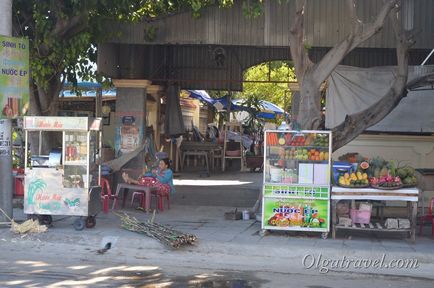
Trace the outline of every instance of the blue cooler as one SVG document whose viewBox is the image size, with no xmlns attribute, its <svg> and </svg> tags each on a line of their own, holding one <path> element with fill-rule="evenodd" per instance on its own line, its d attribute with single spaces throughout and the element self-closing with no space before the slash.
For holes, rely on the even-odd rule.
<svg viewBox="0 0 434 288">
<path fill-rule="evenodd" d="M 337 184 L 339 176 L 344 174 L 345 173 L 351 173 L 352 165 L 348 162 L 338 161 L 334 161 L 333 164 L 333 176 L 334 184 Z"/>
</svg>

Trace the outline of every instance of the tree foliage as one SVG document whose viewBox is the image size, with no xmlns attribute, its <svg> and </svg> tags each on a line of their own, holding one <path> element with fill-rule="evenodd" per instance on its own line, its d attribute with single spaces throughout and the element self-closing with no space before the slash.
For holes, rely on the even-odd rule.
<svg viewBox="0 0 434 288">
<path fill-rule="evenodd" d="M 57 113 L 57 99 L 64 81 L 76 83 L 78 77 L 84 80 L 96 79 L 101 80 L 94 72 L 93 66 L 96 61 L 96 44 L 112 36 L 105 28 L 106 21 L 115 21 L 132 22 L 151 19 L 185 9 L 191 9 L 194 16 L 198 16 L 200 12 L 204 7 L 217 4 L 223 7 L 231 6 L 234 1 L 222 0 L 185 0 L 181 1 L 165 0 L 154 1 L 150 0 L 88 0 L 84 1 L 76 0 L 13 0 L 13 6 L 14 36 L 28 37 L 30 44 L 30 64 L 32 81 L 31 98 L 31 110 L 32 114 L 53 115 Z"/>
<path fill-rule="evenodd" d="M 291 101 L 291 94 L 288 89 L 288 81 L 295 81 L 295 73 L 293 68 L 287 62 L 279 61 L 275 61 L 264 63 L 248 68 L 244 73 L 244 77 L 243 92 L 240 94 L 241 98 L 255 97 L 259 99 L 271 102 L 286 110 L 290 107 Z"/>
</svg>

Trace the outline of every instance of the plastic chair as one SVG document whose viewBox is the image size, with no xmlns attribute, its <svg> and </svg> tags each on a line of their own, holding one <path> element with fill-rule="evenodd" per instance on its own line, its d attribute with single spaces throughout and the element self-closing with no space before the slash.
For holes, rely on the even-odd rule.
<svg viewBox="0 0 434 288">
<path fill-rule="evenodd" d="M 137 195 L 139 197 L 140 205 L 141 206 L 143 206 L 145 199 L 145 193 L 142 191 L 134 191 L 132 195 L 131 206 L 132 208 L 133 204 L 133 203 Z"/>
<path fill-rule="evenodd" d="M 157 209 L 160 211 L 164 211 L 164 203 L 163 198 L 166 198 L 167 204 L 167 209 L 170 209 L 170 193 L 164 193 L 164 196 L 163 193 L 159 193 L 159 191 L 151 191 L 151 197 L 155 197 L 155 201 Z"/>
<path fill-rule="evenodd" d="M 117 203 L 118 198 L 116 195 L 112 195 L 112 193 L 109 181 L 108 180 L 108 179 L 101 177 L 100 181 L 102 190 L 101 191 L 101 198 L 103 206 L 103 212 L 107 214 L 109 211 L 109 203 L 110 199 L 114 199 L 114 206 L 118 204 Z"/>
<path fill-rule="evenodd" d="M 430 221 L 432 226 L 432 235 L 430 236 L 434 237 L 434 219 L 433 210 L 434 202 L 434 198 L 431 198 L 431 200 L 430 205 L 428 210 L 428 214 L 419 216 L 419 222 L 420 228 L 419 235 L 421 235 L 423 234 L 423 230 L 424 222 L 426 221 Z"/>
</svg>

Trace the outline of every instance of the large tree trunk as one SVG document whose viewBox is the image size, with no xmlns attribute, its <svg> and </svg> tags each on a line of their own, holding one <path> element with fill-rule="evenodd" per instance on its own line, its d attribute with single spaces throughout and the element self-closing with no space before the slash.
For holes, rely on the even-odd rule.
<svg viewBox="0 0 434 288">
<path fill-rule="evenodd" d="M 320 91 L 311 80 L 310 77 L 305 77 L 305 80 L 301 83 L 300 88 L 300 95 L 301 93 L 299 108 L 297 115 L 298 122 L 301 126 L 301 128 L 311 130 L 316 130 L 320 128 L 321 122 L 321 104 L 320 106 L 321 95 Z"/>
<path fill-rule="evenodd" d="M 408 50 L 414 43 L 412 36 L 409 32 L 404 30 L 401 25 L 401 21 L 396 14 L 391 14 L 390 17 L 394 32 L 397 46 L 396 50 L 397 56 L 397 66 L 395 79 L 388 93 L 377 102 L 360 112 L 351 115 L 347 115 L 345 121 L 333 129 L 333 152 L 348 143 L 354 139 L 366 129 L 380 121 L 392 111 L 407 94 L 406 85 L 407 87 L 408 71 Z M 410 87 L 413 83 L 408 83 Z M 413 82 L 420 80 L 416 79 Z"/>
<path fill-rule="evenodd" d="M 330 49 L 327 53 L 319 62 L 314 64 L 310 59 L 304 44 L 304 11 L 307 0 L 295 0 L 295 13 L 289 34 L 290 50 L 294 64 L 295 71 L 300 88 L 300 97 L 293 99 L 292 114 L 292 128 L 315 130 L 321 128 L 322 119 L 320 102 L 321 98 L 320 88 L 322 84 L 347 54 L 381 30 L 388 15 L 391 19 L 398 40 L 397 49 L 399 68 L 398 77 L 389 93 L 377 103 L 376 109 L 371 111 L 364 111 L 359 115 L 350 115 L 343 124 L 333 130 L 334 134 L 334 144 L 332 148 L 336 149 L 347 143 L 361 133 L 368 127 L 383 119 L 399 102 L 402 97 L 407 77 L 407 52 L 408 48 L 406 34 L 402 32 L 401 26 L 398 18 L 398 0 L 386 0 L 373 21 L 369 23 L 364 23 L 357 18 L 355 0 L 346 0 L 345 3 L 352 20 L 350 33 L 339 43 Z M 362 122 L 361 117 L 364 117 Z M 392 11 L 397 13 L 390 13 Z"/>
</svg>

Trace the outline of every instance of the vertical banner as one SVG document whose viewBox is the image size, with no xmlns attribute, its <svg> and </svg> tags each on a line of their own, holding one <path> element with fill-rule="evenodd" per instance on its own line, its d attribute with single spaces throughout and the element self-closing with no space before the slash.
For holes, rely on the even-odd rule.
<svg viewBox="0 0 434 288">
<path fill-rule="evenodd" d="M 29 40 L 22 38 L 17 38 L 4 36 L 0 36 L 0 118 L 14 118 L 25 115 L 29 107 Z"/>
</svg>

